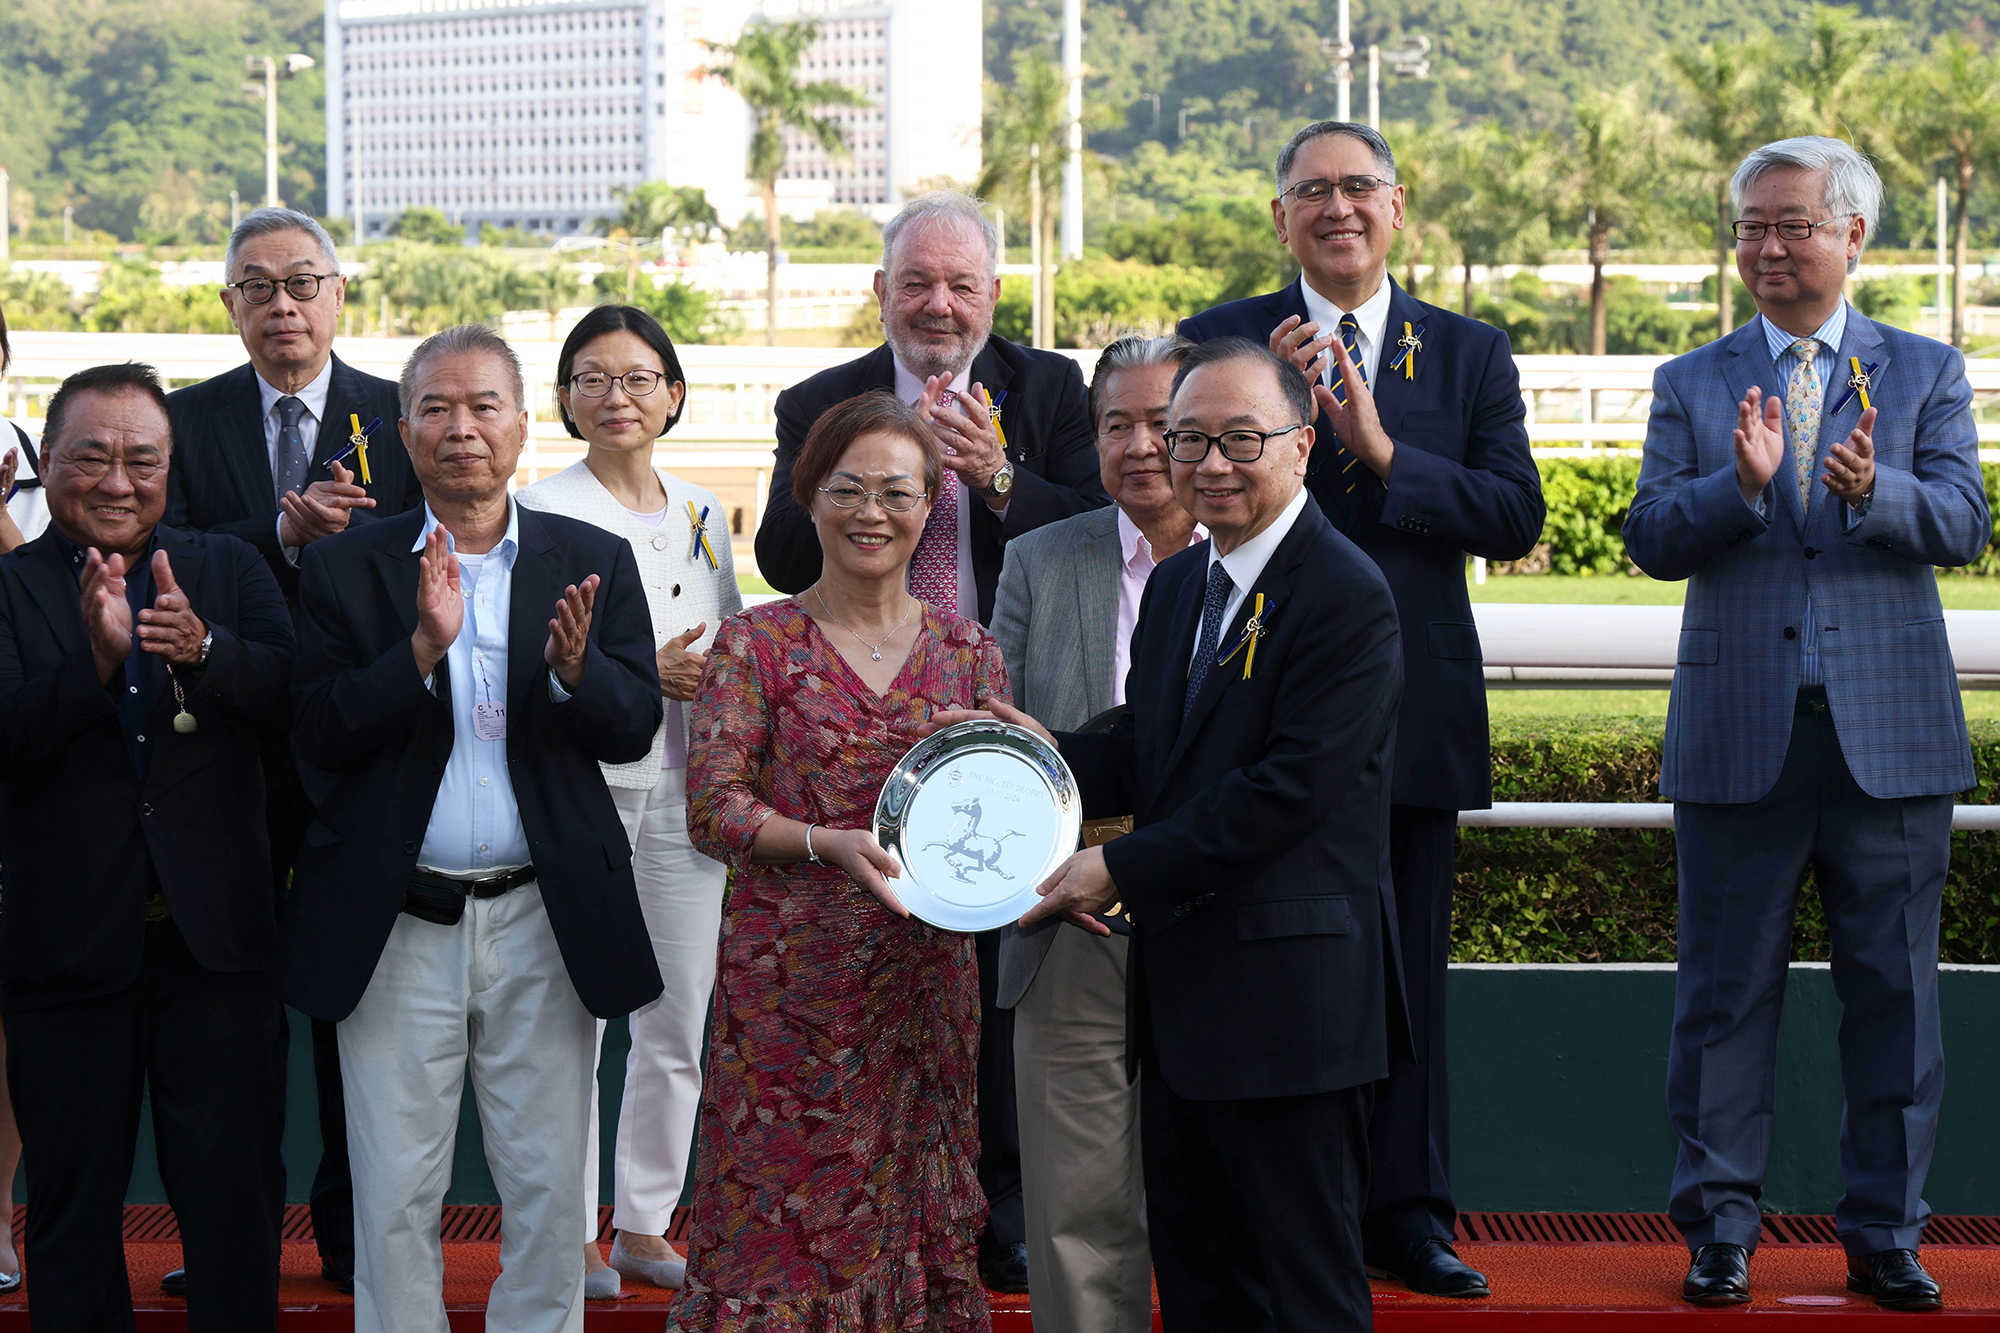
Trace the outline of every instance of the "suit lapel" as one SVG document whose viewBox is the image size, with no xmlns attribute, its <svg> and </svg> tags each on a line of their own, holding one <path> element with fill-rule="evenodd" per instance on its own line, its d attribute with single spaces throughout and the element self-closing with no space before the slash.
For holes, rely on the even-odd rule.
<svg viewBox="0 0 2000 1333">
<path fill-rule="evenodd" d="M 1749 321 L 1730 335 L 1729 350 L 1732 354 L 1724 366 L 1724 380 L 1730 396 L 1729 411 L 1733 427 L 1737 404 L 1745 400 L 1752 385 L 1760 387 L 1766 399 L 1774 398 L 1783 406 L 1785 399 L 1786 377 L 1771 358 L 1761 316 Z M 1786 453 L 1773 480 L 1779 508 L 1790 517 L 1797 531 L 1803 533 L 1805 516 L 1801 508 L 1788 440 Z"/>
<path fill-rule="evenodd" d="M 1008 392 L 1014 377 L 1013 369 L 996 345 L 996 340 L 990 340 L 975 359 L 970 369 L 968 383 L 978 383 L 990 399 L 1000 394 L 1000 425 L 1008 441 L 1008 457 L 1017 462 L 1035 452 L 1023 438 L 1023 427 L 1019 424 L 1022 406 L 1019 396 Z"/>
<path fill-rule="evenodd" d="M 1107 672 L 1116 672 L 1116 630 L 1123 575 L 1123 552 L 1115 504 L 1093 512 L 1094 523 L 1071 568 L 1079 627 L 1079 642 L 1085 663 L 1103 662 Z M 1108 701 L 1116 693 L 1118 683 L 1114 678 L 1102 697 Z M 1097 516 L 1108 516 L 1108 523 Z"/>
<path fill-rule="evenodd" d="M 312 466 L 306 482 L 330 479 L 331 470 L 328 460 L 345 448 L 354 428 L 349 418 L 358 412 L 359 398 L 353 391 L 351 370 L 337 358 L 333 357 L 324 417 L 319 424 Z M 359 469 L 357 460 L 349 459 L 349 463 L 359 482 Z M 367 425 L 365 418 L 360 424 Z"/>
<path fill-rule="evenodd" d="M 58 542 L 55 530 L 51 528 L 22 553 L 20 568 L 22 581 L 50 624 L 59 647 L 65 652 L 72 652 L 87 639 L 87 630 L 82 615 L 78 576 Z"/>
<path fill-rule="evenodd" d="M 155 529 L 155 550 L 166 552 L 176 585 L 182 590 L 197 615 L 202 613 L 196 590 L 201 577 L 205 553 L 185 532 L 162 525 Z M 172 703 L 172 688 L 164 658 L 150 653 L 147 658 L 154 703 L 153 713 L 156 724 L 164 725 L 179 708 L 160 711 Z M 155 584 L 153 594 L 156 599 L 160 590 Z"/>
<path fill-rule="evenodd" d="M 1853 369 L 1850 359 L 1857 359 L 1864 368 L 1871 362 L 1878 363 L 1871 375 L 1871 395 L 1889 368 L 1889 357 L 1877 325 L 1850 307 L 1847 323 L 1826 391 L 1819 439 L 1816 448 L 1814 482 L 1810 489 L 1815 511 L 1824 502 L 1834 498 L 1821 482 L 1832 445 L 1843 441 L 1858 425 L 1862 410 L 1859 393 L 1854 393 L 1837 413 L 1833 409 L 1849 392 Z"/>
<path fill-rule="evenodd" d="M 509 615 L 507 696 L 510 720 L 521 717 L 528 701 L 530 684 L 546 675 L 547 624 L 565 588 L 552 537 L 538 514 L 517 504 L 519 546 L 512 574 Z"/>
<path fill-rule="evenodd" d="M 1401 350 L 1400 344 L 1406 322 L 1413 332 L 1420 325 L 1426 325 L 1425 309 L 1394 283 L 1394 279 L 1385 277 L 1391 288 L 1391 297 L 1377 362 L 1376 378 L 1370 386 L 1383 431 L 1393 438 L 1397 435 L 1409 403 L 1425 388 L 1424 373 L 1431 356 L 1435 356 L 1439 331 L 1430 331 L 1421 336 L 1425 344 L 1422 354 L 1413 353 L 1413 373 L 1406 375 L 1411 366 L 1391 371 L 1391 364 Z"/>
<path fill-rule="evenodd" d="M 421 505 L 408 513 L 386 521 L 370 532 L 380 530 L 382 543 L 372 553 L 377 574 L 405 632 L 413 634 L 417 626 L 415 595 L 421 550 L 411 550 L 423 530 L 426 510 Z"/>
<path fill-rule="evenodd" d="M 268 447 L 266 443 L 261 393 L 254 367 L 247 364 L 226 375 L 218 417 L 212 428 L 222 458 L 245 513 L 275 512 L 277 507 Z"/>
</svg>

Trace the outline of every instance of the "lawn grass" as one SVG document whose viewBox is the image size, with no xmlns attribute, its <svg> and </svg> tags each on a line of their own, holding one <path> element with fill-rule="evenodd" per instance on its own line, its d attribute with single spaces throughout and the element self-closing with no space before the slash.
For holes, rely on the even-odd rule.
<svg viewBox="0 0 2000 1333">
<path fill-rule="evenodd" d="M 1687 585 L 1683 582 L 1662 582 L 1641 576 L 1510 575 L 1490 577 L 1484 585 L 1473 583 L 1469 571 L 1466 586 L 1474 603 L 1592 604 L 1607 605 L 1682 605 Z M 1944 608 L 1956 610 L 2000 610 L 2000 578 L 1957 575 L 1939 576 L 1937 583 Z"/>
</svg>

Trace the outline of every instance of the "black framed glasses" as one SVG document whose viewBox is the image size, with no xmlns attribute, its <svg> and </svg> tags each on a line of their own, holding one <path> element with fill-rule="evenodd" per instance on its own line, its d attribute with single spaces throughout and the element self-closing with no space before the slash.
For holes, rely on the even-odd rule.
<svg viewBox="0 0 2000 1333">
<path fill-rule="evenodd" d="M 925 496 L 924 492 L 908 485 L 892 484 L 879 491 L 868 490 L 854 483 L 838 482 L 817 488 L 834 506 L 846 509 L 858 508 L 872 497 L 886 510 L 899 513 L 911 511 Z"/>
<path fill-rule="evenodd" d="M 1808 240 L 1817 230 L 1846 220 L 1855 215 L 1841 214 L 1819 222 L 1811 222 L 1801 218 L 1790 218 L 1771 223 L 1753 220 L 1738 220 L 1731 223 L 1731 231 L 1737 240 L 1743 242 L 1762 242 L 1772 230 L 1784 241 L 1797 242 Z"/>
<path fill-rule="evenodd" d="M 336 273 L 320 274 L 308 272 L 291 274 L 283 280 L 282 285 L 289 296 L 296 301 L 309 301 L 315 298 L 322 282 L 340 276 Z M 253 277 L 225 286 L 237 290 L 245 301 L 253 305 L 266 304 L 274 298 L 280 284 L 269 278 Z"/>
<path fill-rule="evenodd" d="M 1393 181 L 1367 174 L 1344 176 L 1337 181 L 1317 178 L 1296 182 L 1278 195 L 1280 201 L 1289 196 L 1306 205 L 1320 204 L 1329 199 L 1336 189 L 1350 201 L 1364 201 L 1384 186 L 1393 186 Z"/>
<path fill-rule="evenodd" d="M 1215 437 L 1199 431 L 1185 429 L 1169 431 L 1165 436 L 1170 457 L 1177 462 L 1199 464 L 1212 448 L 1219 448 L 1224 458 L 1237 463 L 1255 462 L 1261 457 L 1268 439 L 1303 429 L 1303 422 L 1272 431 L 1232 430 Z"/>
<path fill-rule="evenodd" d="M 607 396 L 614 384 L 621 384 L 628 395 L 635 397 L 646 396 L 653 392 L 666 377 L 661 372 L 639 369 L 615 376 L 597 372 L 588 372 L 571 376 L 570 387 L 574 391 L 593 398 Z"/>
</svg>

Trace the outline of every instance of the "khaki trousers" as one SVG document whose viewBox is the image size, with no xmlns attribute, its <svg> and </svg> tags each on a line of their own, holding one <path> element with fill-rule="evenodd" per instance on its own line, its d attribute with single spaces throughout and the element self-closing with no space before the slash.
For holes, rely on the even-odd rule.
<svg viewBox="0 0 2000 1333">
<path fill-rule="evenodd" d="M 1015 1014 L 1015 1060 L 1030 1292 L 1037 1333 L 1151 1333 L 1151 1263 L 1146 1222 L 1137 1083 L 1126 1076 L 1126 938 L 1094 936 L 1063 925 Z"/>
</svg>

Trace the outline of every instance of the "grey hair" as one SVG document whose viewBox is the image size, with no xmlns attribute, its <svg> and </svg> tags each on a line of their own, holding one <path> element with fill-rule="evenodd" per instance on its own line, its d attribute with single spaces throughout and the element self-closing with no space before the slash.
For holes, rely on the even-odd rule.
<svg viewBox="0 0 2000 1333">
<path fill-rule="evenodd" d="M 225 257 L 225 277 L 232 282 L 238 279 L 236 267 L 240 249 L 247 242 L 255 238 L 287 231 L 303 232 L 314 240 L 323 253 L 330 268 L 337 273 L 340 267 L 334 243 L 324 227 L 313 217 L 295 210 L 278 207 L 266 207 L 254 210 L 242 218 L 230 234 Z"/>
<path fill-rule="evenodd" d="M 478 353 L 488 354 L 501 360 L 507 371 L 517 409 L 525 407 L 525 391 L 521 364 L 517 355 L 505 339 L 486 325 L 464 324 L 442 330 L 423 341 L 412 353 L 404 367 L 399 380 L 399 404 L 403 418 L 409 419 L 419 376 L 429 363 L 442 357 Z"/>
<path fill-rule="evenodd" d="M 1195 347 L 1193 342 L 1176 334 L 1150 337 L 1136 335 L 1121 337 L 1103 348 L 1096 363 L 1089 388 L 1088 411 L 1094 427 L 1101 425 L 1103 396 L 1110 377 L 1121 371 L 1169 366 L 1178 367 Z"/>
<path fill-rule="evenodd" d="M 1784 168 L 1823 172 L 1823 205 L 1836 217 L 1860 216 L 1865 222 L 1864 243 L 1875 233 L 1883 192 L 1881 177 L 1866 157 L 1848 143 L 1824 136 L 1801 136 L 1769 143 L 1752 150 L 1739 165 L 1729 182 L 1733 209 L 1740 215 L 1745 195 L 1758 180 L 1773 169 Z M 1847 271 L 1852 274 L 1859 264 L 1859 252 L 1849 262 Z"/>
<path fill-rule="evenodd" d="M 1393 153 L 1387 141 L 1379 132 L 1365 124 L 1335 120 L 1323 120 L 1307 125 L 1296 133 L 1279 152 L 1275 167 L 1276 189 L 1281 193 L 1285 189 L 1298 152 L 1311 141 L 1329 135 L 1341 135 L 1359 140 L 1369 148 L 1377 167 L 1388 181 L 1394 183 L 1396 170 Z"/>
<path fill-rule="evenodd" d="M 956 190 L 941 190 L 927 193 L 910 200 L 882 229 L 883 253 L 881 267 L 885 274 L 892 273 L 892 258 L 896 242 L 904 230 L 913 226 L 920 228 L 942 222 L 957 223 L 973 227 L 984 240 L 987 252 L 989 278 L 996 276 L 1001 241 L 997 225 L 985 215 L 981 201 L 971 195 Z"/>
</svg>

